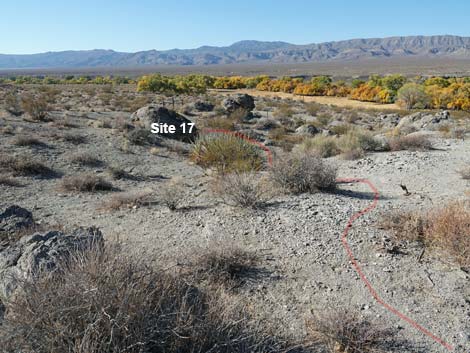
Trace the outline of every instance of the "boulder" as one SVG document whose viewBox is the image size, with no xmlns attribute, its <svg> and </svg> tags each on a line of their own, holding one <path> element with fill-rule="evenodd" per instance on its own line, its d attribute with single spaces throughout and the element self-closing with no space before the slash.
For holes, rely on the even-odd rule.
<svg viewBox="0 0 470 353">
<path fill-rule="evenodd" d="M 442 111 L 435 114 L 431 114 L 427 112 L 419 112 L 406 116 L 401 119 L 397 125 L 397 128 L 410 131 L 425 130 L 433 131 L 438 129 L 441 125 L 449 123 L 450 115 L 448 111 Z"/>
<path fill-rule="evenodd" d="M 213 111 L 214 107 L 214 106 L 212 103 L 198 100 L 200 101 L 197 101 L 192 104 L 192 108 L 197 111 L 204 112 L 208 112 Z"/>
<path fill-rule="evenodd" d="M 166 107 L 154 105 L 148 105 L 141 108 L 131 115 L 131 119 L 134 124 L 150 131 L 152 123 L 161 124 L 165 124 L 175 127 L 175 133 L 168 133 L 162 132 L 157 134 L 160 136 L 166 138 L 175 139 L 180 141 L 189 142 L 193 141 L 197 135 L 197 131 L 196 127 L 193 127 L 190 133 L 190 125 L 191 121 L 175 111 L 167 109 Z M 185 127 L 181 126 L 185 123 Z"/>
<path fill-rule="evenodd" d="M 228 113 L 232 113 L 237 110 L 242 109 L 248 111 L 252 111 L 255 107 L 254 98 L 251 96 L 247 94 L 238 94 L 229 97 L 223 100 L 222 105 L 226 111 Z"/>
<path fill-rule="evenodd" d="M 306 124 L 299 127 L 295 130 L 297 135 L 314 135 L 319 133 L 320 131 L 314 125 L 308 124 Z"/>
<path fill-rule="evenodd" d="M 19 231 L 26 228 L 33 226 L 33 217 L 31 212 L 23 208 L 16 205 L 13 205 L 7 208 L 6 208 L 4 212 L 0 214 L 0 236 L 8 236 L 13 235 Z"/>
<path fill-rule="evenodd" d="M 0 301 L 6 302 L 11 296 L 22 281 L 33 279 L 39 272 L 46 271 L 54 271 L 60 267 L 59 264 L 67 260 L 71 253 L 85 250 L 94 245 L 103 246 L 103 237 L 99 229 L 93 228 L 78 228 L 71 232 L 67 233 L 56 231 L 50 231 L 42 234 L 38 233 L 28 236 L 23 237 L 16 242 L 0 250 Z"/>
</svg>

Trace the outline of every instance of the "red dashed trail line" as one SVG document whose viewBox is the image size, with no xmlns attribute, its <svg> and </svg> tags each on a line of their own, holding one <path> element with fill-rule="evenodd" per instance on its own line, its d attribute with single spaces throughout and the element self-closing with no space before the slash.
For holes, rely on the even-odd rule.
<svg viewBox="0 0 470 353">
<path fill-rule="evenodd" d="M 355 258 L 353 253 L 348 243 L 347 238 L 355 220 L 356 220 L 365 214 L 375 209 L 378 203 L 379 197 L 379 192 L 375 186 L 367 179 L 355 178 L 341 178 L 336 181 L 342 183 L 362 183 L 367 185 L 372 191 L 374 195 L 373 201 L 370 205 L 356 213 L 350 217 L 343 232 L 341 240 L 354 269 L 376 302 L 387 310 L 412 326 L 430 338 L 450 351 L 452 351 L 453 347 L 442 339 L 431 332 L 386 302 L 379 295 L 365 275 L 361 267 Z M 271 150 L 261 143 L 238 132 L 221 129 L 204 129 L 203 133 L 218 133 L 230 135 L 238 137 L 252 144 L 257 146 L 266 153 L 268 166 L 272 166 L 273 158 Z"/>
<path fill-rule="evenodd" d="M 337 180 L 339 183 L 361 183 L 365 184 L 373 191 L 374 195 L 373 201 L 370 205 L 351 216 L 343 232 L 341 240 L 354 269 L 361 279 L 370 293 L 377 303 L 384 307 L 387 310 L 412 326 L 450 351 L 452 351 L 453 347 L 442 339 L 431 332 L 383 300 L 379 295 L 365 275 L 361 267 L 355 258 L 347 239 L 349 232 L 352 227 L 355 220 L 356 220 L 365 214 L 373 210 L 378 205 L 379 193 L 376 187 L 367 179 L 353 178 L 342 178 Z"/>
</svg>

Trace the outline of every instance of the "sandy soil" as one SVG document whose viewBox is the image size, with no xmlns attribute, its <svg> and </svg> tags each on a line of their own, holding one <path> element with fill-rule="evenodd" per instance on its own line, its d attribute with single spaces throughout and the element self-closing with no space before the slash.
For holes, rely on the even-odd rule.
<svg viewBox="0 0 470 353">
<path fill-rule="evenodd" d="M 260 91 L 252 89 L 242 89 L 238 90 L 213 90 L 225 94 L 244 93 L 249 94 L 255 97 L 265 97 L 272 98 L 277 97 L 285 99 L 287 98 L 307 102 L 313 102 L 321 104 L 337 106 L 344 108 L 366 109 L 370 109 L 384 111 L 391 111 L 400 110 L 400 107 L 396 104 L 382 104 L 370 102 L 364 102 L 352 100 L 345 97 L 308 96 L 300 96 L 289 93 Z"/>
</svg>

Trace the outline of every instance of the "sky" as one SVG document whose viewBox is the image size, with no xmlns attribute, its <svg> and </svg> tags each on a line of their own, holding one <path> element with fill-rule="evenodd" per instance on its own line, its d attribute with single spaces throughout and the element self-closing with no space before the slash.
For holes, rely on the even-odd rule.
<svg viewBox="0 0 470 353">
<path fill-rule="evenodd" d="M 169 0 L 165 1 L 155 0 L 5 0 L 0 2 L 0 12 L 2 16 L 0 23 L 0 54 L 24 54 L 68 50 L 107 49 L 130 52 L 153 49 L 162 50 L 177 48 L 186 49 L 204 45 L 225 46 L 241 40 L 284 41 L 296 44 L 305 44 L 347 39 L 409 35 L 453 34 L 470 37 L 470 1 L 464 0 L 429 1 L 405 0 L 384 1 L 336 0 L 323 1 L 307 0 Z"/>
</svg>

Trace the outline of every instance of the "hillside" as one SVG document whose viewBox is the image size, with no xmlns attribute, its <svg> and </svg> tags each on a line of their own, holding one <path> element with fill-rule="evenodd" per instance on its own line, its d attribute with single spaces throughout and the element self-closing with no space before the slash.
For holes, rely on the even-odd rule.
<svg viewBox="0 0 470 353">
<path fill-rule="evenodd" d="M 0 69 L 37 68 L 82 68 L 105 67 L 140 67 L 160 65 L 178 65 L 187 66 L 198 65 L 274 63 L 298 63 L 347 61 L 354 62 L 372 58 L 437 58 L 470 59 L 470 37 L 463 37 L 447 35 L 437 36 L 417 36 L 359 39 L 355 39 L 315 44 L 299 45 L 281 42 L 241 41 L 226 47 L 205 46 L 195 49 L 176 49 L 164 51 L 151 50 L 132 53 L 126 53 L 109 50 L 65 51 L 23 55 L 0 55 Z"/>
</svg>

